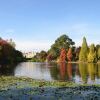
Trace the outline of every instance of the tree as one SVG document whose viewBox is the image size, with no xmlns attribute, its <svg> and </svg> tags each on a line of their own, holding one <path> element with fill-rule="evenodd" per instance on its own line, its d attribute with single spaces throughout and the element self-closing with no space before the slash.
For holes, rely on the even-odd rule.
<svg viewBox="0 0 100 100">
<path fill-rule="evenodd" d="M 14 49 L 16 46 L 15 42 L 11 39 L 7 41 Z"/>
<path fill-rule="evenodd" d="M 57 37 L 57 41 L 56 39 L 55 42 L 51 47 L 49 51 L 49 53 L 53 55 L 56 60 L 60 55 L 60 51 L 62 48 L 66 48 L 65 49 L 67 52 L 70 46 L 71 48 L 75 43 L 71 40 L 73 39 L 70 39 L 67 35 L 63 34 L 65 35 L 61 35 L 58 39 Z"/>
<path fill-rule="evenodd" d="M 77 49 L 76 47 L 75 54 L 75 61 L 79 60 L 79 55 L 81 48 L 82 47 L 78 47 Z"/>
<path fill-rule="evenodd" d="M 20 62 L 26 59 L 24 57 L 22 53 L 23 52 L 21 52 L 17 50 L 14 51 L 15 60 L 16 62 Z"/>
<path fill-rule="evenodd" d="M 43 61 L 45 61 L 47 56 L 47 52 L 42 50 L 40 53 L 40 59 Z"/>
<path fill-rule="evenodd" d="M 100 60 L 100 48 L 99 46 L 97 53 L 98 60 Z"/>
<path fill-rule="evenodd" d="M 72 49 L 70 47 L 67 54 L 67 57 L 68 61 L 72 61 L 72 57 L 73 57 L 72 53 Z"/>
<path fill-rule="evenodd" d="M 92 63 L 97 61 L 96 58 L 96 52 L 94 44 L 91 44 L 88 56 L 88 62 Z"/>
<path fill-rule="evenodd" d="M 37 62 L 42 62 L 46 61 L 47 56 L 47 52 L 42 50 L 41 52 L 37 52 L 36 54 L 32 59 L 32 61 Z"/>
<path fill-rule="evenodd" d="M 10 64 L 19 62 L 19 60 L 17 60 L 17 57 L 19 57 L 23 58 L 23 56 L 21 52 L 20 51 L 20 55 L 17 55 L 19 54 L 15 52 L 17 52 L 15 48 L 12 46 L 6 41 L 2 39 L 0 39 L 0 64 L 4 64 L 9 63 Z M 20 59 L 21 61 L 23 60 L 21 59 Z"/>
<path fill-rule="evenodd" d="M 60 57 L 60 62 L 65 62 L 66 60 L 66 51 L 63 47 L 61 50 Z"/>
<path fill-rule="evenodd" d="M 88 46 L 86 40 L 86 38 L 84 36 L 82 45 L 81 50 L 79 56 L 79 61 L 86 62 L 87 61 L 88 51 Z"/>
<path fill-rule="evenodd" d="M 47 58 L 46 58 L 48 62 L 53 60 L 53 55 L 52 54 L 48 54 Z"/>
</svg>

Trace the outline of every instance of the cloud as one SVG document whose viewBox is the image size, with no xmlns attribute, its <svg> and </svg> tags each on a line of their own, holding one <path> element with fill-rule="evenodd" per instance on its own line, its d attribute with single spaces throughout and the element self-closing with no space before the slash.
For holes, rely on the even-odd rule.
<svg viewBox="0 0 100 100">
<path fill-rule="evenodd" d="M 46 50 L 47 51 L 50 47 L 51 45 L 52 44 L 47 41 L 16 41 L 16 49 L 23 51 L 21 52 L 33 51 L 37 51 Z"/>
</svg>

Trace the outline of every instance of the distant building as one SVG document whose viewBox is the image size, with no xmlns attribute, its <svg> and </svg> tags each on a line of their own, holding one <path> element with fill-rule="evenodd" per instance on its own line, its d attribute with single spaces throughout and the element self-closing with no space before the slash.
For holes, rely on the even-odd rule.
<svg viewBox="0 0 100 100">
<path fill-rule="evenodd" d="M 37 54 L 34 52 L 25 52 L 24 51 L 23 56 L 27 58 L 31 58 L 35 56 Z"/>
</svg>

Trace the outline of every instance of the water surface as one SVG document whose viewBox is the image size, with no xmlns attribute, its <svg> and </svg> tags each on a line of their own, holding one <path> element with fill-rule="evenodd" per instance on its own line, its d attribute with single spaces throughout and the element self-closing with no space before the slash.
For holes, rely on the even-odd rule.
<svg viewBox="0 0 100 100">
<path fill-rule="evenodd" d="M 96 84 L 100 84 L 100 64 L 91 64 L 93 63 L 88 64 L 80 63 L 80 64 L 64 63 L 58 63 L 60 64 L 52 63 L 37 63 L 29 62 L 25 62 L 23 63 L 19 63 L 21 64 L 17 65 L 14 71 L 14 75 L 17 76 L 26 76 L 34 79 L 38 79 L 50 81 L 54 80 L 63 81 L 72 81 L 76 83 L 81 83 Z"/>
<path fill-rule="evenodd" d="M 0 74 L 3 75 L 11 75 L 20 77 L 21 76 L 29 77 L 30 78 L 43 80 L 50 81 L 56 80 L 59 81 L 71 81 L 77 83 L 81 83 L 96 84 L 100 84 L 100 64 L 96 64 L 90 63 L 89 64 L 83 63 L 78 64 L 66 63 L 58 63 L 60 64 L 54 63 L 40 63 L 28 62 L 24 62 L 22 63 L 21 63 L 15 66 L 13 64 L 12 66 L 6 65 L 0 66 Z"/>
</svg>

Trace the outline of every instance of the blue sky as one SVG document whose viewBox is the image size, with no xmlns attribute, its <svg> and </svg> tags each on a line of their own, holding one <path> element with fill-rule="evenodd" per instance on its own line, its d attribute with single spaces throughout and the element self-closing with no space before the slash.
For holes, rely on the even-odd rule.
<svg viewBox="0 0 100 100">
<path fill-rule="evenodd" d="M 53 42 L 54 44 L 55 39 L 61 35 L 64 34 L 68 35 L 71 38 L 76 42 L 76 46 L 81 45 L 82 39 L 85 35 L 89 44 L 92 43 L 99 44 L 100 42 L 99 36 L 100 32 L 100 0 L 0 0 L 0 36 L 5 39 L 8 39 L 12 38 L 16 43 L 16 48 L 23 51 L 30 51 L 34 50 L 36 51 L 45 50 L 49 49 L 52 44 Z"/>
</svg>

